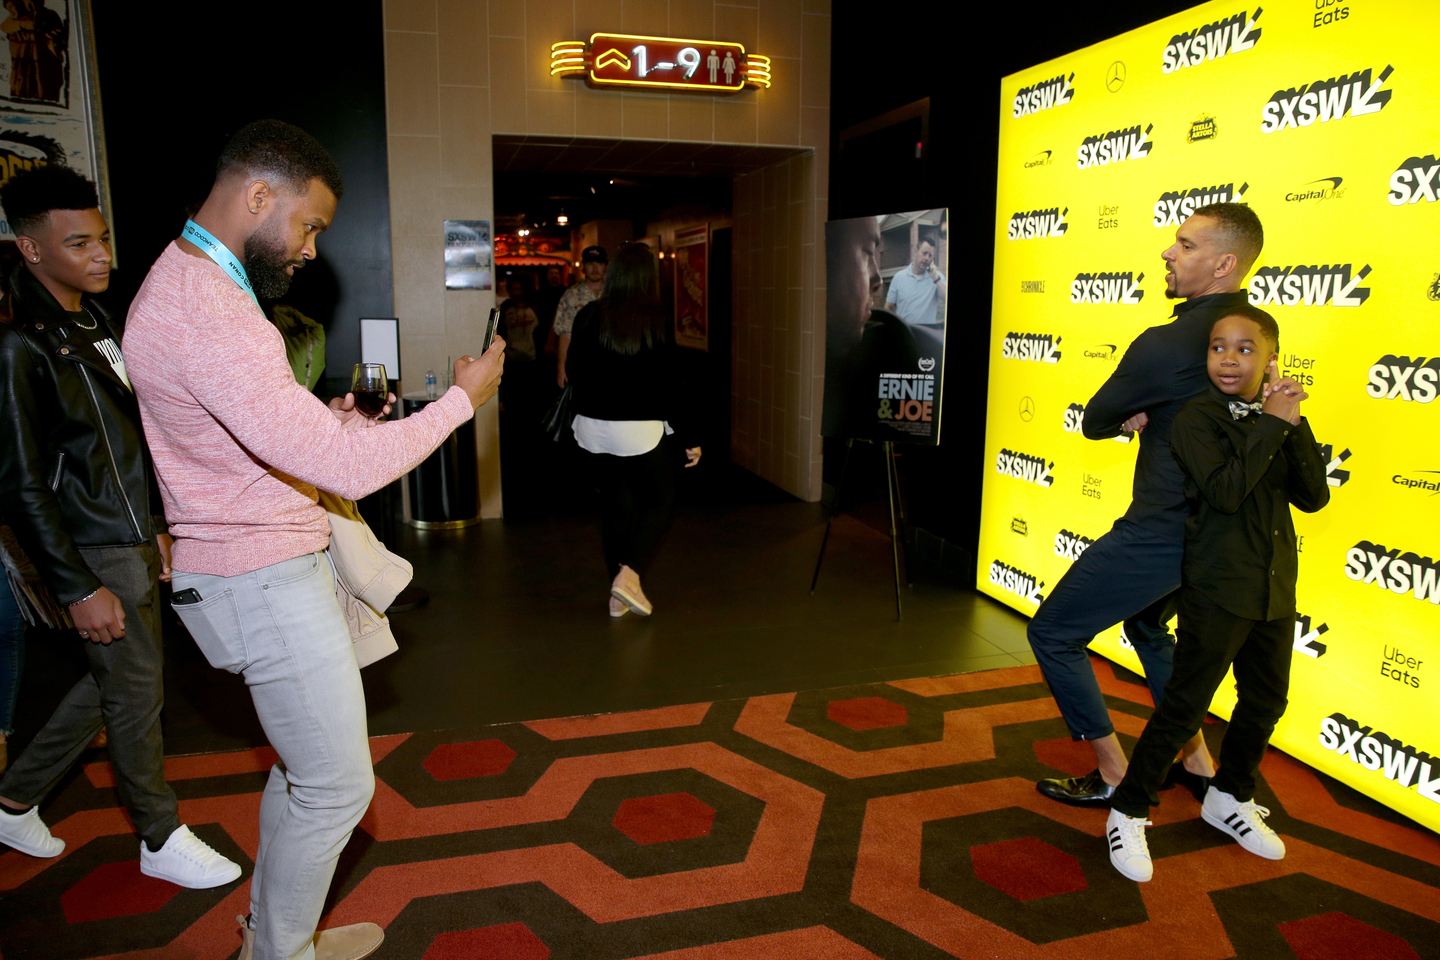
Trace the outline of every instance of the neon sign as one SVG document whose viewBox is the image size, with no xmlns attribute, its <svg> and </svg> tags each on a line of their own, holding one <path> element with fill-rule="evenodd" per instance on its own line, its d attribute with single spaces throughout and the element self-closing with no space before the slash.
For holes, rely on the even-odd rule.
<svg viewBox="0 0 1440 960">
<path fill-rule="evenodd" d="M 654 87 L 702 92 L 729 93 L 741 90 L 747 85 L 767 88 L 771 85 L 770 58 L 747 52 L 740 43 L 619 34 L 595 33 L 587 41 L 563 41 L 552 45 L 551 75 L 583 77 L 593 86 Z"/>
</svg>

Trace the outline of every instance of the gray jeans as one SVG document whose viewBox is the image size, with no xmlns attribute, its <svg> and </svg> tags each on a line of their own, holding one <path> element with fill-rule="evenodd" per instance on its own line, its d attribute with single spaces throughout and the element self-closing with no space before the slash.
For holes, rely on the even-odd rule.
<svg viewBox="0 0 1440 960">
<path fill-rule="evenodd" d="M 324 553 L 314 553 L 231 578 L 175 571 L 174 591 L 196 590 L 200 602 L 174 604 L 175 610 L 212 666 L 245 676 L 259 720 L 281 760 L 271 770 L 259 812 L 259 848 L 251 889 L 251 910 L 256 930 L 254 960 L 312 960 L 314 935 L 339 855 L 368 806 L 374 789 L 363 689 L 348 629 L 336 597 L 333 569 Z"/>
<path fill-rule="evenodd" d="M 125 614 L 125 636 L 107 645 L 82 640 L 91 670 L 68 692 L 46 724 L 0 779 L 0 796 L 24 804 L 38 804 L 66 774 L 103 725 L 108 732 L 108 754 L 116 775 L 118 792 L 141 838 L 151 850 L 159 850 L 179 824 L 177 798 L 165 781 L 160 716 L 163 704 L 163 654 L 158 603 L 159 552 L 153 541 L 130 547 L 80 548 L 81 555 L 102 583 L 121 601 Z"/>
</svg>

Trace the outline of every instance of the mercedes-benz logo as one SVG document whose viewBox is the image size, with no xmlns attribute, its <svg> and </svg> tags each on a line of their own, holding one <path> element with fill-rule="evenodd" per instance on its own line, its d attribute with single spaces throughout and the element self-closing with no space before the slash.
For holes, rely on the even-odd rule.
<svg viewBox="0 0 1440 960">
<path fill-rule="evenodd" d="M 1126 69 L 1124 63 L 1120 61 L 1114 61 L 1107 70 L 1105 83 L 1108 91 L 1112 93 L 1118 92 L 1124 84 L 1126 77 Z"/>
<path fill-rule="evenodd" d="M 1019 414 L 1023 422 L 1028 422 L 1032 420 L 1035 411 L 1033 398 L 1026 396 L 1020 401 Z"/>
</svg>

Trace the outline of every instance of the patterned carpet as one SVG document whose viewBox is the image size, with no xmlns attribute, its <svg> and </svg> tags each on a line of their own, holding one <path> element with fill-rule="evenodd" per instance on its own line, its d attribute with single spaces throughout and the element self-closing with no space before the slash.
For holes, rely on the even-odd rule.
<svg viewBox="0 0 1440 960">
<path fill-rule="evenodd" d="M 1110 867 L 1102 841 L 1105 812 L 1059 806 L 1034 792 L 1035 778 L 1088 771 L 1087 748 L 1072 744 L 1035 667 L 600 716 L 374 738 L 377 796 L 342 859 L 324 926 L 374 920 L 388 930 L 377 959 L 492 960 L 663 958 L 667 960 L 923 960 L 941 957 L 1368 960 L 1440 956 L 1440 839 L 1277 752 L 1266 758 L 1259 800 L 1290 851 L 1280 863 L 1253 857 L 1199 820 L 1199 805 L 1182 788 L 1166 791 L 1149 832 L 1157 878 L 1144 886 L 1125 881 Z M 90 763 L 43 810 L 68 852 L 55 861 L 0 854 L 0 950 L 6 960 L 75 960 L 100 956 L 150 960 L 222 960 L 239 950 L 234 916 L 246 910 L 259 798 L 271 756 L 265 750 L 173 758 L 167 765 L 187 823 L 206 841 L 247 868 L 242 881 L 213 891 L 188 891 L 138 874 L 137 842 L 116 802 L 109 766 Z M 1095 661 L 1122 741 L 1132 744 L 1149 712 L 1146 690 L 1123 670 Z M 1205 728 L 1216 744 L 1224 724 Z"/>
</svg>

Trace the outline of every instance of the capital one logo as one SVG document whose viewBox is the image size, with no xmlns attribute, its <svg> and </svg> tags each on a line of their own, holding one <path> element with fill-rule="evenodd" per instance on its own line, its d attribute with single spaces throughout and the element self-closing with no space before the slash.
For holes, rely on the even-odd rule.
<svg viewBox="0 0 1440 960">
<path fill-rule="evenodd" d="M 1372 365 L 1368 373 L 1367 395 L 1375 399 L 1398 400 L 1428 404 L 1433 401 L 1440 390 L 1440 357 L 1426 359 L 1385 355 Z"/>
</svg>

